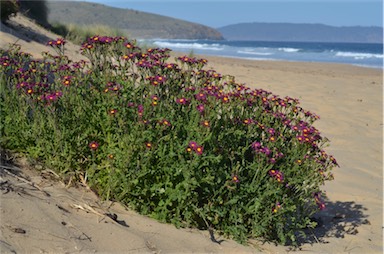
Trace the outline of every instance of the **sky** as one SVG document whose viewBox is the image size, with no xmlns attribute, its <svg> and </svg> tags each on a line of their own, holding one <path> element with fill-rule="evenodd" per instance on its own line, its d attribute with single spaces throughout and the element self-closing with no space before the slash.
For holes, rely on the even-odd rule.
<svg viewBox="0 0 384 254">
<path fill-rule="evenodd" d="M 87 0 L 85 1 L 99 3 L 114 7 L 132 9 L 140 11 L 158 14 L 185 20 L 217 28 L 232 24 L 250 22 L 269 22 L 273 23 L 278 22 L 322 24 L 336 26 L 383 26 L 383 5 L 382 0 L 268 0 L 179 0 L 166 0 L 164 1 L 156 0 Z"/>
</svg>

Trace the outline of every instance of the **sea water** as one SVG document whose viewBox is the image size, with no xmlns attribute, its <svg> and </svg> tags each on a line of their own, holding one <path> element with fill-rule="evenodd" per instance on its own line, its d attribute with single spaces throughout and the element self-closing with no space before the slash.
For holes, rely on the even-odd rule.
<svg viewBox="0 0 384 254">
<path fill-rule="evenodd" d="M 318 42 L 274 42 L 252 41 L 240 41 L 222 40 L 218 41 L 208 40 L 171 40 L 155 39 L 153 40 L 145 40 L 145 42 L 163 48 L 167 48 L 181 52 L 208 55 L 231 57 L 255 60 L 279 60 L 294 61 L 317 62 L 325 62 L 349 64 L 367 67 L 383 69 L 383 44 L 377 43 L 340 43 Z"/>
</svg>

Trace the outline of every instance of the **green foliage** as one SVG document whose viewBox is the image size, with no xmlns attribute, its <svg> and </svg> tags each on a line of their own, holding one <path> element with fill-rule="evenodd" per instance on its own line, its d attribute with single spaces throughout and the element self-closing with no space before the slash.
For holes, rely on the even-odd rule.
<svg viewBox="0 0 384 254">
<path fill-rule="evenodd" d="M 281 98 L 263 89 L 251 89 L 237 82 L 230 76 L 223 76 L 214 70 L 204 70 L 207 60 L 184 56 L 169 61 L 169 50 L 156 48 L 144 51 L 133 42 L 121 37 L 92 36 L 82 46 L 82 54 L 89 58 L 90 62 L 70 62 L 64 55 L 64 39 L 53 40 L 48 44 L 57 49 L 59 56 L 44 55 L 44 60 L 35 60 L 15 48 L 1 52 L 0 62 L 2 71 L 1 82 L 1 145 L 6 148 L 27 153 L 62 174 L 83 177 L 102 197 L 123 202 L 139 212 L 180 227 L 210 228 L 244 243 L 250 238 L 261 238 L 295 245 L 297 233 L 314 225 L 309 219 L 319 208 L 324 209 L 320 187 L 327 180 L 333 179 L 330 170 L 337 165 L 336 160 L 322 149 L 329 143 L 313 125 L 319 116 L 300 108 L 298 100 L 289 97 Z"/>
<path fill-rule="evenodd" d="M 14 0 L 2 0 L 1 2 L 0 0 L 1 18 L 1 22 L 4 22 L 8 20 L 10 16 L 16 15 L 19 10 L 19 6 L 18 1 Z"/>
</svg>

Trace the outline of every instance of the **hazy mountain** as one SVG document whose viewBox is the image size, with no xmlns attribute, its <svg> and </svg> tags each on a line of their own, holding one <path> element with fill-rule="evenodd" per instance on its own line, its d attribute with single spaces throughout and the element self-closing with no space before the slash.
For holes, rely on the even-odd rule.
<svg viewBox="0 0 384 254">
<path fill-rule="evenodd" d="M 383 27 L 363 27 L 359 26 L 343 27 L 337 27 L 319 24 L 302 24 L 280 23 L 258 23 L 243 23 L 225 26 L 217 29 L 223 35 L 225 39 L 232 40 L 245 40 L 268 41 L 289 41 L 312 42 L 356 42 L 379 43 L 383 42 Z"/>
<path fill-rule="evenodd" d="M 209 39 L 218 40 L 223 39 L 220 32 L 212 28 L 202 25 L 160 15 L 153 14 L 127 9 L 115 8 L 100 4 L 86 2 L 64 1 L 47 1 L 48 11 L 49 9 L 48 20 L 50 23 L 59 22 L 63 24 L 69 24 L 90 25 L 100 24 L 105 25 L 119 29 L 127 33 L 130 37 L 139 39 L 146 38 L 191 39 Z"/>
</svg>

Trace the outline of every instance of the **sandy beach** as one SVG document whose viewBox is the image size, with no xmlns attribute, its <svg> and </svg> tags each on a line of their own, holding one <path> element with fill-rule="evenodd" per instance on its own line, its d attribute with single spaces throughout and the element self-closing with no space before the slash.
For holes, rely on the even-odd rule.
<svg viewBox="0 0 384 254">
<path fill-rule="evenodd" d="M 339 64 L 271 61 L 256 61 L 206 56 L 196 56 L 208 59 L 207 69 L 214 69 L 224 75 L 234 75 L 238 83 L 244 83 L 249 87 L 265 89 L 281 97 L 289 96 L 300 100 L 302 107 L 319 115 L 320 119 L 315 125 L 325 137 L 330 139 L 330 146 L 325 150 L 336 158 L 340 166 L 333 171 L 335 179 L 324 186 L 328 199 L 326 203 L 327 209 L 319 213 L 323 225 L 313 231 L 313 240 L 302 245 L 297 252 L 314 253 L 382 253 L 383 248 L 383 70 Z M 285 253 L 290 251 L 289 247 L 264 244 L 254 241 L 252 245 L 244 246 L 216 235 L 217 240 L 225 240 L 220 244 L 211 241 L 209 232 L 192 229 L 177 229 L 171 225 L 163 224 L 127 209 L 119 204 L 101 200 L 84 186 L 68 187 L 50 171 L 39 171 L 25 160 L 15 159 L 11 164 L 12 156 L 2 154 L 0 174 L 0 214 L 1 226 L 0 247 L 1 253 Z M 50 50 L 43 44 L 58 37 L 23 18 L 17 17 L 11 28 L 2 25 L 0 35 L 0 48 L 6 48 L 10 42 L 22 45 L 22 51 L 30 53 L 37 57 L 43 51 Z M 72 60 L 79 60 L 79 46 L 69 43 L 67 53 Z"/>
</svg>

